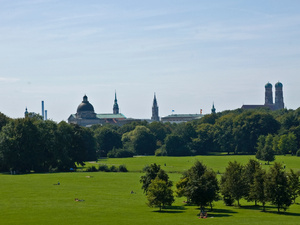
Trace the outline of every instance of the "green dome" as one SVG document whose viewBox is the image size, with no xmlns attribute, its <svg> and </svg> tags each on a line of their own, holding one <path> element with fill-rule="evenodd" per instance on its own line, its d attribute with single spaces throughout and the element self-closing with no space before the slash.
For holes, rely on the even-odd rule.
<svg viewBox="0 0 300 225">
<path fill-rule="evenodd" d="M 272 88 L 272 84 L 268 82 L 265 86 L 265 88 Z"/>
<path fill-rule="evenodd" d="M 283 86 L 284 85 L 280 82 L 278 82 L 275 84 L 275 88 L 279 88 L 278 87 L 282 88 Z"/>
</svg>

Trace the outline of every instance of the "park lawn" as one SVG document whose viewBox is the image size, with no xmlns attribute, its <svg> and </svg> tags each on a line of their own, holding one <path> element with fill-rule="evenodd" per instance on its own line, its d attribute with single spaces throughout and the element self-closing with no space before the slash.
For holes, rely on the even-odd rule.
<svg viewBox="0 0 300 225">
<path fill-rule="evenodd" d="M 60 173 L 16 175 L 0 174 L 0 181 L 0 213 L 0 224 L 90 224 L 118 224 L 122 225 L 129 224 L 141 224 L 145 225 L 162 224 L 166 225 L 187 224 L 253 224 L 300 224 L 300 198 L 296 199 L 298 204 L 292 205 L 285 214 L 277 214 L 277 209 L 268 205 L 267 212 L 261 212 L 260 208 L 253 207 L 253 203 L 241 201 L 242 207 L 226 207 L 221 200 L 214 204 L 214 212 L 209 212 L 208 219 L 198 219 L 197 215 L 199 211 L 196 206 L 186 206 L 183 202 L 185 198 L 176 198 L 174 205 L 160 213 L 157 208 L 149 208 L 146 204 L 146 198 L 142 190 L 139 180 L 142 173 L 135 171 L 141 171 L 144 166 L 153 162 L 160 164 L 165 170 L 174 173 L 169 173 L 170 178 L 175 184 L 182 174 L 176 172 L 183 171 L 193 165 L 196 157 L 139 157 L 127 159 L 110 159 L 103 161 L 108 165 L 116 165 L 125 164 L 130 171 L 126 173 L 90 172 Z M 196 158 L 215 170 L 224 171 L 228 161 L 236 160 L 246 164 L 250 156 L 205 156 Z M 288 156 L 276 159 L 285 162 L 287 169 L 292 168 L 300 171 L 300 158 Z M 85 201 L 76 202 L 75 198 Z M 61 185 L 55 185 L 59 181 Z"/>
<path fill-rule="evenodd" d="M 186 170 L 193 166 L 196 160 L 198 160 L 214 170 L 215 172 L 224 173 L 229 161 L 233 161 L 235 160 L 245 165 L 250 159 L 256 159 L 254 155 L 223 155 L 215 156 L 209 155 L 207 156 L 198 156 L 176 157 L 160 157 L 150 156 L 142 157 L 144 156 L 129 158 L 103 158 L 96 162 L 88 163 L 87 162 L 86 167 L 94 166 L 98 167 L 99 164 L 105 164 L 109 166 L 113 165 L 118 166 L 123 164 L 127 167 L 129 171 L 134 172 L 142 172 L 142 170 L 146 165 L 150 165 L 152 163 L 156 163 L 162 166 L 165 171 L 174 173 L 175 172 L 181 173 Z M 276 162 L 279 162 L 283 165 L 285 165 L 287 170 L 292 169 L 295 171 L 300 170 L 300 157 L 287 155 L 285 156 L 276 156 Z M 265 165 L 266 162 L 260 161 L 264 169 L 268 169 L 274 162 L 270 162 L 270 165 Z"/>
</svg>

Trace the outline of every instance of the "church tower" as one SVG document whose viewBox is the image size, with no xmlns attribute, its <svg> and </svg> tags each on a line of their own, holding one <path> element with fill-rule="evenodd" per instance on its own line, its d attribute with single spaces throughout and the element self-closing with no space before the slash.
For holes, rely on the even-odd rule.
<svg viewBox="0 0 300 225">
<path fill-rule="evenodd" d="M 158 107 L 156 98 L 156 94 L 154 94 L 154 97 L 152 109 L 152 115 L 151 120 L 155 121 L 159 121 Z"/>
<path fill-rule="evenodd" d="M 282 91 L 283 86 L 281 82 L 277 82 L 275 85 L 275 107 L 276 111 L 278 109 L 282 109 L 284 108 L 283 95 L 283 89 Z"/>
<path fill-rule="evenodd" d="M 267 106 L 273 105 L 273 95 L 272 88 L 272 84 L 268 82 L 265 86 L 265 105 L 269 105 Z"/>
<path fill-rule="evenodd" d="M 115 93 L 115 98 L 113 108 L 113 114 L 119 114 L 119 105 L 118 107 L 116 92 Z"/>
<path fill-rule="evenodd" d="M 216 110 L 214 106 L 214 102 L 211 110 L 211 113 L 214 114 L 216 113 Z"/>
</svg>

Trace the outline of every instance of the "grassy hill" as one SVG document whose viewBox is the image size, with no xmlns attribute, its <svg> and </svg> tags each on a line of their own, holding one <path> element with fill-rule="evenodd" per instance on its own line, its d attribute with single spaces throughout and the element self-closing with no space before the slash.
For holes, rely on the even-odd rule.
<svg viewBox="0 0 300 225">
<path fill-rule="evenodd" d="M 174 205 L 161 213 L 155 208 L 149 208 L 146 204 L 146 198 L 141 189 L 139 181 L 144 166 L 155 162 L 168 172 L 171 180 L 177 182 L 181 176 L 181 172 L 191 167 L 197 159 L 216 171 L 223 172 L 229 161 L 236 160 L 245 164 L 252 156 L 232 156 L 208 156 L 186 157 L 139 157 L 123 159 L 102 159 L 94 163 L 88 163 L 87 167 L 98 164 L 105 164 L 109 166 L 125 164 L 130 172 L 126 173 L 85 172 L 67 173 L 37 174 L 16 175 L 0 174 L 0 181 L 0 220 L 0 224 L 81 224 L 116 224 L 121 225 L 130 224 L 145 225 L 162 224 L 166 225 L 187 224 L 252 224 L 300 224 L 300 198 L 297 199 L 297 204 L 292 205 L 284 214 L 277 214 L 277 209 L 272 206 L 268 205 L 266 214 L 258 207 L 254 207 L 252 202 L 241 201 L 242 207 L 226 207 L 221 200 L 214 204 L 214 212 L 210 212 L 207 219 L 198 219 L 197 214 L 199 212 L 196 206 L 186 206 L 183 202 L 185 198 L 176 198 Z M 296 171 L 300 171 L 300 157 L 277 156 L 276 161 L 283 163 L 288 171 L 291 167 Z M 75 201 L 75 197 L 83 201 Z M 268 164 L 262 167 L 269 168 Z M 61 185 L 55 185 L 59 181 Z"/>
</svg>

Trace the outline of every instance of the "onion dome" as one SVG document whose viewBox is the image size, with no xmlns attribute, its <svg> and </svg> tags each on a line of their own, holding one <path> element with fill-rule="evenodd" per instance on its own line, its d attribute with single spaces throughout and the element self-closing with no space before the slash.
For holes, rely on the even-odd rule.
<svg viewBox="0 0 300 225">
<path fill-rule="evenodd" d="M 268 82 L 265 86 L 265 88 L 272 88 L 272 84 Z"/>
<path fill-rule="evenodd" d="M 94 106 L 93 108 L 92 104 L 90 104 L 86 95 L 83 98 L 83 99 L 82 103 L 78 106 L 77 111 L 77 113 L 84 112 L 93 112 L 94 114 Z"/>
<path fill-rule="evenodd" d="M 278 81 L 275 85 L 275 88 L 282 88 L 283 86 L 283 84 L 282 83 Z"/>
</svg>

